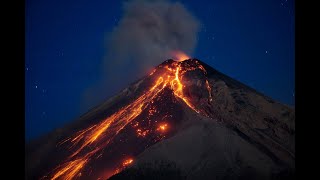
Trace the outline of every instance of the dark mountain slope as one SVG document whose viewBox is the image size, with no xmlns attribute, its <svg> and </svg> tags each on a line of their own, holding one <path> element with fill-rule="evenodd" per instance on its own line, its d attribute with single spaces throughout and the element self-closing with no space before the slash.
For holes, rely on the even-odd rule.
<svg viewBox="0 0 320 180">
<path fill-rule="evenodd" d="M 294 174 L 295 164 L 295 118 L 294 109 L 277 102 L 247 86 L 219 72 L 197 59 L 191 59 L 180 62 L 168 60 L 159 65 L 147 76 L 139 80 L 102 104 L 91 110 L 72 123 L 26 145 L 26 175 L 27 179 L 88 179 L 104 179 L 116 174 L 110 179 L 128 179 L 129 174 L 133 179 L 147 178 L 150 173 L 159 173 L 157 178 L 212 179 L 239 179 L 243 178 L 268 179 L 288 177 Z M 132 168 L 121 171 L 132 164 Z"/>
</svg>

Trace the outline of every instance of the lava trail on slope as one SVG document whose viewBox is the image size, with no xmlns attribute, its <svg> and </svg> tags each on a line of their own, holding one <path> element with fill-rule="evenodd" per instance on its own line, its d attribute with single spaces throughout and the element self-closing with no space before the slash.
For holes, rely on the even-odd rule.
<svg viewBox="0 0 320 180">
<path fill-rule="evenodd" d="M 212 101 L 211 88 L 207 78 L 206 79 L 207 71 L 195 58 L 182 61 L 167 60 L 152 71 L 147 78 L 151 82 L 149 87 L 139 96 L 132 101 L 104 119 L 87 127 L 80 130 L 73 135 L 64 139 L 57 144 L 57 149 L 67 149 L 68 154 L 63 162 L 61 162 L 45 175 L 41 179 L 86 179 L 90 178 L 99 179 L 106 179 L 116 173 L 120 172 L 125 168 L 134 162 L 134 157 L 136 156 L 149 146 L 173 135 L 175 128 L 179 122 L 183 106 L 187 106 L 195 112 L 204 116 L 208 116 L 208 113 L 202 108 L 202 104 L 208 104 Z M 197 88 L 205 89 L 207 96 L 201 99 L 197 97 Z M 200 78 L 195 80 L 195 75 Z"/>
</svg>

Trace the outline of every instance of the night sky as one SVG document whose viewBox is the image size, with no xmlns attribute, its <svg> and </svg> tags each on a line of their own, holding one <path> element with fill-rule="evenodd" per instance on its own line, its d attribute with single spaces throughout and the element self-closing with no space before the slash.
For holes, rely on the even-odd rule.
<svg viewBox="0 0 320 180">
<path fill-rule="evenodd" d="M 29 140 L 44 134 L 73 120 L 89 110 L 92 106 L 84 102 L 84 94 L 101 79 L 101 71 L 106 50 L 106 36 L 117 24 L 122 15 L 122 2 L 101 0 L 89 1 L 78 0 L 70 1 L 26 0 L 25 28 L 25 127 L 25 139 Z M 225 74 L 244 83 L 282 103 L 294 106 L 295 78 L 295 42 L 294 21 L 295 15 L 294 0 L 244 0 L 202 1 L 186 0 L 181 2 L 202 23 L 198 38 L 198 42 L 193 57 L 199 59 Z M 112 89 L 96 95 L 99 100 L 95 106 L 136 80 L 128 74 L 125 80 L 125 86 Z M 123 67 L 123 73 L 127 72 L 128 67 Z"/>
</svg>

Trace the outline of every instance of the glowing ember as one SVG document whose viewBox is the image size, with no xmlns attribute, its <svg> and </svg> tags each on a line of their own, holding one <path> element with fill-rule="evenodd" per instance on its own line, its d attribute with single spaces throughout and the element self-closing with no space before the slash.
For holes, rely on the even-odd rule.
<svg viewBox="0 0 320 180">
<path fill-rule="evenodd" d="M 128 158 L 130 159 L 126 159 L 122 164 L 121 167 L 119 167 L 111 174 L 114 175 L 120 172 L 126 168 L 131 164 L 133 163 L 133 159 L 132 158 Z"/>
<path fill-rule="evenodd" d="M 161 124 L 158 128 L 157 130 L 161 131 L 165 131 L 167 129 L 168 125 L 166 124 Z"/>
<path fill-rule="evenodd" d="M 190 59 L 190 57 L 184 53 L 180 51 L 172 51 L 171 54 L 173 57 L 173 59 L 179 62 L 189 59 Z"/>
<path fill-rule="evenodd" d="M 125 167 L 126 167 L 132 163 L 133 161 L 133 159 L 131 158 L 126 160 L 125 160 L 122 165 Z"/>
<path fill-rule="evenodd" d="M 159 94 L 166 88 L 171 89 L 175 97 L 183 102 L 194 111 L 206 115 L 205 112 L 200 111 L 184 93 L 185 87 L 186 87 L 183 80 L 184 74 L 189 71 L 199 70 L 206 75 L 206 70 L 197 60 L 193 66 L 187 65 L 183 65 L 182 61 L 190 58 L 182 52 L 176 51 L 174 53 L 177 61 L 172 62 L 170 65 L 166 65 L 163 69 L 165 71 L 158 71 L 154 70 L 150 75 L 156 77 L 153 85 L 145 92 L 131 103 L 123 107 L 116 112 L 100 122 L 80 131 L 73 136 L 66 139 L 59 143 L 59 146 L 67 142 L 72 146 L 69 147 L 72 152 L 65 161 L 46 176 L 43 178 L 56 179 L 72 179 L 81 175 L 81 172 L 88 162 L 92 159 L 93 156 L 97 156 L 97 152 L 102 150 L 108 146 L 119 133 L 123 129 L 130 123 L 135 130 L 137 137 L 145 137 L 152 133 L 155 129 L 162 132 L 166 132 L 169 127 L 167 123 L 160 124 L 157 129 L 153 128 L 148 129 L 139 127 L 139 122 L 131 124 L 133 120 L 149 107 L 150 107 L 148 111 L 149 116 L 155 114 L 160 110 L 155 106 L 148 106 L 154 103 Z M 121 168 L 116 169 L 113 174 L 122 171 L 127 166 L 133 162 L 133 158 L 131 158 L 124 161 Z M 209 100 L 212 101 L 211 88 L 207 79 L 206 80 L 205 84 L 209 94 Z"/>
</svg>

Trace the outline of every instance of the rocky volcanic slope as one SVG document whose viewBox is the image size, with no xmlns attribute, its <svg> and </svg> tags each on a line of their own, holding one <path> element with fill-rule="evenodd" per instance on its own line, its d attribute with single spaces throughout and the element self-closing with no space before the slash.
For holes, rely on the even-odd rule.
<svg viewBox="0 0 320 180">
<path fill-rule="evenodd" d="M 184 121 L 186 125 L 183 130 L 179 131 L 176 135 L 149 148 L 139 155 L 134 165 L 130 168 L 110 178 L 110 180 L 152 178 L 157 174 L 158 179 L 290 179 L 294 176 L 295 170 L 295 118 L 294 109 L 280 103 L 276 102 L 251 88 L 225 75 L 202 63 L 208 73 L 209 84 L 211 85 L 213 100 L 210 104 L 203 107 L 209 115 L 209 118 L 197 115 L 192 116 L 193 112 L 186 113 Z"/>
<path fill-rule="evenodd" d="M 93 161 L 86 170 L 73 178 L 88 179 L 106 178 L 116 174 L 109 179 L 246 179 L 285 179 L 294 176 L 295 168 L 295 118 L 294 109 L 280 103 L 276 102 L 251 88 L 219 72 L 197 59 L 190 59 L 180 63 L 182 68 L 195 69 L 186 72 L 183 76 L 183 93 L 190 103 L 191 107 L 168 88 L 163 89 L 152 102 L 147 105 L 143 112 L 136 117 L 131 123 L 120 131 L 110 144 L 101 150 L 103 157 Z M 77 120 L 65 127 L 54 131 L 46 136 L 32 142 L 26 146 L 26 179 L 38 179 L 59 165 L 70 153 L 65 146 L 56 146 L 63 140 L 75 134 L 80 130 L 97 123 L 116 112 L 124 106 L 133 102 L 144 94 L 149 87 L 154 83 L 165 68 L 175 63 L 173 60 L 168 60 L 156 67 L 154 72 L 134 83 L 104 103 L 88 112 Z M 129 155 L 134 158 L 132 165 L 124 170 L 115 174 L 113 164 L 121 164 L 118 159 L 122 159 Z M 169 128 L 167 132 L 157 132 L 158 122 L 166 122 Z M 147 131 L 148 135 L 143 137 L 135 135 L 139 130 L 143 132 Z M 194 68 L 200 65 L 205 69 L 205 71 Z M 134 127 L 138 122 L 140 129 Z M 83 150 L 84 154 L 91 150 Z M 156 112 L 150 114 L 156 108 Z M 113 169 L 112 173 L 107 171 Z"/>
</svg>

